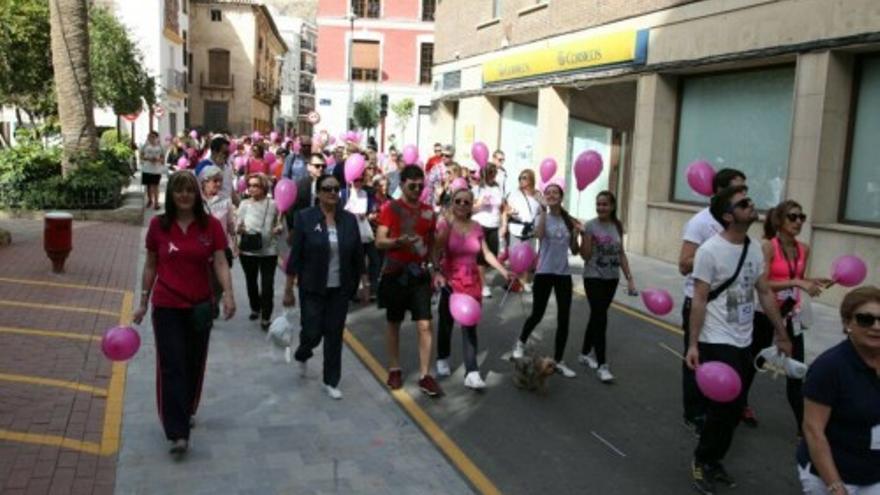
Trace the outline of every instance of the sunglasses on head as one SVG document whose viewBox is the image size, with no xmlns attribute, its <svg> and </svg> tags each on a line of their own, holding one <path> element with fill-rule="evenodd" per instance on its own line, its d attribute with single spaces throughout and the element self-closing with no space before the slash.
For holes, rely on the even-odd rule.
<svg viewBox="0 0 880 495">
<path fill-rule="evenodd" d="M 333 193 L 337 193 L 341 190 L 339 186 L 323 186 L 319 189 L 323 192 Z"/>
<path fill-rule="evenodd" d="M 856 323 L 859 327 L 866 328 L 872 328 L 875 324 L 880 323 L 880 316 L 867 313 L 856 313 L 853 318 Z"/>
<path fill-rule="evenodd" d="M 419 182 L 417 183 L 411 183 L 406 186 L 408 190 L 413 191 L 420 191 L 424 189 L 424 183 Z"/>
<path fill-rule="evenodd" d="M 786 215 L 787 219 L 792 222 L 797 222 L 795 221 L 800 220 L 801 222 L 805 222 L 807 218 L 807 215 L 803 213 L 798 214 L 796 213 L 790 213 Z"/>
<path fill-rule="evenodd" d="M 470 206 L 472 205 L 472 201 L 471 200 L 461 199 L 456 199 L 453 204 L 461 206 L 462 205 L 466 206 Z"/>
</svg>

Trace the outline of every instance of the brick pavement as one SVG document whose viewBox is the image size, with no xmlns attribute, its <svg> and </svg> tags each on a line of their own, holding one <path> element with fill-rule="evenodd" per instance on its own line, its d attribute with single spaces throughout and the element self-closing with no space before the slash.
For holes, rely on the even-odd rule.
<svg viewBox="0 0 880 495">
<path fill-rule="evenodd" d="M 0 221 L 0 228 L 12 232 L 13 244 L 0 249 L 0 491 L 4 494 L 27 493 L 113 493 L 115 478 L 119 423 L 107 409 L 119 411 L 119 402 L 108 408 L 115 396 L 121 396 L 125 373 L 124 365 L 114 366 L 101 355 L 98 339 L 104 329 L 119 323 L 127 291 L 134 287 L 140 228 L 126 225 L 89 222 L 74 222 L 74 249 L 66 263 L 66 274 L 53 274 L 42 247 L 42 223 L 38 221 Z"/>
</svg>

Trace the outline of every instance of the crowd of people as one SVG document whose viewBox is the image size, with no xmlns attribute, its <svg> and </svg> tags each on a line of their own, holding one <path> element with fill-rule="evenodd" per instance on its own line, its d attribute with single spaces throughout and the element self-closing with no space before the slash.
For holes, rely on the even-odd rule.
<svg viewBox="0 0 880 495">
<path fill-rule="evenodd" d="M 236 312 L 229 271 L 237 257 L 246 277 L 250 318 L 267 330 L 274 312 L 274 276 L 280 264 L 287 276 L 281 304 L 291 308 L 299 302 L 301 330 L 294 358 L 304 372 L 315 347 L 324 341 L 323 382 L 328 397 L 340 399 L 342 335 L 350 303 L 375 301 L 385 312 L 389 389 L 401 389 L 400 329 L 408 312 L 418 331 L 419 389 L 433 398 L 444 394 L 436 378 L 451 375 L 452 297 L 461 293 L 479 302 L 493 296 L 494 270 L 503 281 L 502 290 L 532 293 L 533 305 L 510 354 L 513 360 L 524 358 L 534 329 L 543 321 L 551 293 L 557 302 L 553 360 L 556 373 L 573 379 L 578 373 L 564 363 L 573 293 L 571 255 L 584 259 L 583 282 L 590 310 L 578 361 L 605 383 L 615 381 L 607 360 L 607 312 L 623 276 L 628 294 L 638 290 L 623 245 L 624 232 L 612 191 L 597 194 L 595 219 L 575 219 L 564 207 L 565 184 L 557 177 L 538 186 L 533 170 L 520 170 L 516 188 L 508 191 L 504 152 L 498 150 L 484 167 L 456 163 L 454 146 L 434 144 L 434 155 L 421 165 L 392 147 L 386 157 L 357 139 L 335 143 L 326 134 L 315 136 L 309 146 L 273 134 L 267 138 L 256 134 L 239 139 L 221 136 L 173 138 L 164 149 L 152 133 L 140 153 L 149 206 L 159 208 L 154 186 L 165 164 L 179 169 L 169 176 L 164 213 L 153 218 L 148 230 L 141 304 L 133 319 L 140 323 L 150 303 L 157 342 L 160 414 L 174 453 L 185 452 L 200 393 L 211 323 L 221 312 L 229 319 Z M 739 422 L 756 427 L 759 419 L 747 400 L 757 367 L 778 366 L 787 373 L 786 394 L 800 442 L 796 463 L 805 494 L 880 494 L 880 289 L 868 286 L 848 292 L 839 311 L 847 339 L 819 356 L 805 376 L 798 363 L 804 361 L 804 330 L 810 327 L 809 302 L 834 282 L 805 276 L 811 248 L 797 239 L 808 217 L 799 203 L 788 199 L 766 213 L 763 239 L 750 239 L 749 228 L 758 218 L 758 209 L 749 196 L 745 173 L 724 168 L 716 173 L 709 205 L 685 224 L 678 267 L 684 277 L 682 394 L 684 421 L 699 437 L 691 465 L 692 486 L 705 495 L 736 483 L 723 464 Z M 717 402 L 700 393 L 694 370 L 707 361 L 726 362 L 742 379 L 742 390 L 731 402 Z M 464 386 L 479 391 L 486 387 L 477 364 L 478 334 L 475 324 L 462 326 Z M 538 253 L 532 270 L 515 274 L 504 264 L 502 254 L 520 244 L 530 244 Z M 275 186 L 283 177 L 295 181 L 296 201 L 287 211 L 279 211 L 271 198 Z M 346 182 L 345 161 L 356 152 L 366 157 L 364 171 Z M 433 360 L 433 310 L 439 313 L 437 353 Z"/>
</svg>

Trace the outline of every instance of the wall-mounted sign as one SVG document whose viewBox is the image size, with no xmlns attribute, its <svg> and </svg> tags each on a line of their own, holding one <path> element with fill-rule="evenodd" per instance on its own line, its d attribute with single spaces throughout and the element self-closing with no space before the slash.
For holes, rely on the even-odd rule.
<svg viewBox="0 0 880 495">
<path fill-rule="evenodd" d="M 321 118 L 319 113 L 315 111 L 311 111 L 313 112 L 309 112 L 307 116 L 307 120 L 312 124 L 317 124 L 320 122 Z"/>
<path fill-rule="evenodd" d="M 607 34 L 590 36 L 570 41 L 555 43 L 543 48 L 501 57 L 483 64 L 483 83 L 489 84 L 559 72 L 565 72 L 626 63 L 633 64 L 644 64 L 647 59 L 648 30 L 631 30 Z"/>
</svg>

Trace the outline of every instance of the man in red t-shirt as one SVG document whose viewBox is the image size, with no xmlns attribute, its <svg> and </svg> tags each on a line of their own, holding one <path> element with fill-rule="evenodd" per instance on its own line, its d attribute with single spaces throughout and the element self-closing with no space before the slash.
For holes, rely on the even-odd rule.
<svg viewBox="0 0 880 495">
<path fill-rule="evenodd" d="M 425 186 L 424 172 L 418 166 L 408 165 L 401 171 L 400 184 L 403 194 L 400 199 L 386 203 L 380 211 L 376 236 L 376 248 L 385 251 L 385 262 L 378 290 L 379 307 L 386 309 L 388 349 L 390 356 L 388 385 L 393 391 L 402 387 L 402 374 L 399 364 L 399 331 L 406 312 L 410 312 L 412 320 L 416 321 L 419 338 L 419 388 L 426 394 L 432 397 L 442 395 L 442 390 L 428 371 L 432 346 L 431 273 L 427 263 L 432 249 L 435 215 L 432 208 L 420 202 L 420 196 Z"/>
<path fill-rule="evenodd" d="M 434 143 L 433 149 L 434 155 L 430 157 L 427 161 L 425 165 L 425 172 L 429 173 L 434 166 L 442 162 L 442 156 L 443 148 L 441 143 Z"/>
</svg>

